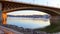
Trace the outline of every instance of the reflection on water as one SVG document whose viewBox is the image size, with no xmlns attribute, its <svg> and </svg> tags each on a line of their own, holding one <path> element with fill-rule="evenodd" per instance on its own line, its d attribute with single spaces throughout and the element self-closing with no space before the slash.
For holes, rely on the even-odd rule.
<svg viewBox="0 0 60 34">
<path fill-rule="evenodd" d="M 19 27 L 29 28 L 33 29 L 38 28 L 44 28 L 46 26 L 50 25 L 50 20 L 48 19 L 36 18 L 28 18 L 16 17 L 8 17 L 7 20 L 7 24 L 15 25 Z"/>
</svg>

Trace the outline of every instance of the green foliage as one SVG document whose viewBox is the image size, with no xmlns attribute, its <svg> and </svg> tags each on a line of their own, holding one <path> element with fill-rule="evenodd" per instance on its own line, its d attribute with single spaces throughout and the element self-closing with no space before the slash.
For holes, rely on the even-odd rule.
<svg viewBox="0 0 60 34">
<path fill-rule="evenodd" d="M 39 29 L 36 29 L 36 30 L 48 32 L 49 33 L 60 32 L 60 20 L 57 24 L 55 23 L 56 24 L 53 23 L 49 26 L 45 28 L 41 29 L 43 28 Z"/>
</svg>

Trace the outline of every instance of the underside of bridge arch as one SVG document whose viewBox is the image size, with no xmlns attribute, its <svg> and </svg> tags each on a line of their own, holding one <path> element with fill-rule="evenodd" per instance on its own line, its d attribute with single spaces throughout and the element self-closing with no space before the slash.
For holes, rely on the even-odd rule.
<svg viewBox="0 0 60 34">
<path fill-rule="evenodd" d="M 53 11 L 41 8 L 35 7 L 25 7 L 23 8 L 22 8 L 10 11 L 4 12 L 7 13 L 8 13 L 16 11 L 27 10 L 32 10 L 39 11 L 50 14 L 51 15 L 53 16 L 56 15 L 54 16 L 59 15 Z"/>
<path fill-rule="evenodd" d="M 51 25 L 53 23 L 54 24 L 58 24 L 58 23 L 60 20 L 60 15 L 52 11 L 40 8 L 33 7 L 35 8 L 31 7 L 29 8 L 28 6 L 28 8 L 24 8 L 16 10 L 6 12 L 8 13 L 16 11 L 27 10 L 33 10 L 43 12 L 49 14 L 51 18 L 50 21 Z"/>
<path fill-rule="evenodd" d="M 22 3 L 13 2 L 5 1 L 0 1 L 2 4 L 2 14 L 3 20 L 3 24 L 6 24 L 6 17 L 7 17 L 6 13 L 17 11 L 20 10 L 18 11 L 23 10 L 34 10 L 41 11 L 47 13 L 51 15 L 51 23 L 58 23 L 58 22 L 60 19 L 59 20 L 60 14 L 60 9 L 58 8 L 50 7 L 37 5 L 28 4 Z"/>
</svg>

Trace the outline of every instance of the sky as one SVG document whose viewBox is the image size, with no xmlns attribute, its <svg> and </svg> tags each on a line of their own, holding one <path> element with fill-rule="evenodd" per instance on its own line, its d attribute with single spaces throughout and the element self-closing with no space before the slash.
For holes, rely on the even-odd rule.
<svg viewBox="0 0 60 34">
<path fill-rule="evenodd" d="M 14 16 L 19 15 L 43 15 L 48 14 L 43 12 L 31 10 L 23 10 L 21 11 L 17 11 L 9 13 L 6 14 L 11 15 L 16 15 Z"/>
<path fill-rule="evenodd" d="M 8 1 L 20 2 L 33 4 L 39 5 L 43 5 L 48 6 L 60 8 L 60 0 L 10 0 Z"/>
<path fill-rule="evenodd" d="M 53 7 L 60 8 L 60 0 L 8 0 L 10 1 L 19 2 L 32 4 L 39 5 L 41 5 Z M 38 12 L 28 11 L 30 12 L 26 11 L 27 12 L 24 11 L 20 12 L 22 11 L 18 11 L 18 12 L 7 13 L 10 15 L 11 14 L 15 15 L 19 14 L 20 15 L 24 14 L 24 15 L 28 14 L 28 15 L 37 13 L 41 15 L 43 15 L 46 13 Z"/>
</svg>

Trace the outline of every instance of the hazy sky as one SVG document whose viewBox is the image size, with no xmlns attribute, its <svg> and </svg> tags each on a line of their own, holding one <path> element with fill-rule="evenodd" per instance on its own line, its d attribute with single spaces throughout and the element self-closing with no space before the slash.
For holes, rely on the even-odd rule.
<svg viewBox="0 0 60 34">
<path fill-rule="evenodd" d="M 17 11 L 9 13 L 6 14 L 10 15 L 45 15 L 47 13 L 37 11 L 31 10 L 23 10 L 21 11 Z"/>
<path fill-rule="evenodd" d="M 60 0 L 10 0 L 8 1 L 20 2 L 33 4 L 39 5 L 43 5 L 48 6 L 60 8 Z M 26 11 L 27 12 L 24 11 L 20 12 L 22 11 L 18 12 L 13 12 L 15 13 L 11 12 L 13 13 L 7 13 L 10 14 L 16 15 L 19 14 L 20 15 L 25 14 L 26 16 L 26 14 L 30 15 L 31 14 L 36 14 L 34 13 L 42 15 L 46 14 L 41 12 L 37 12 L 29 11 L 30 12 Z"/>
<path fill-rule="evenodd" d="M 60 0 L 13 0 L 11 1 L 20 2 L 27 3 L 40 5 L 51 6 L 60 8 Z M 8 0 L 10 1 L 12 0 Z"/>
</svg>

